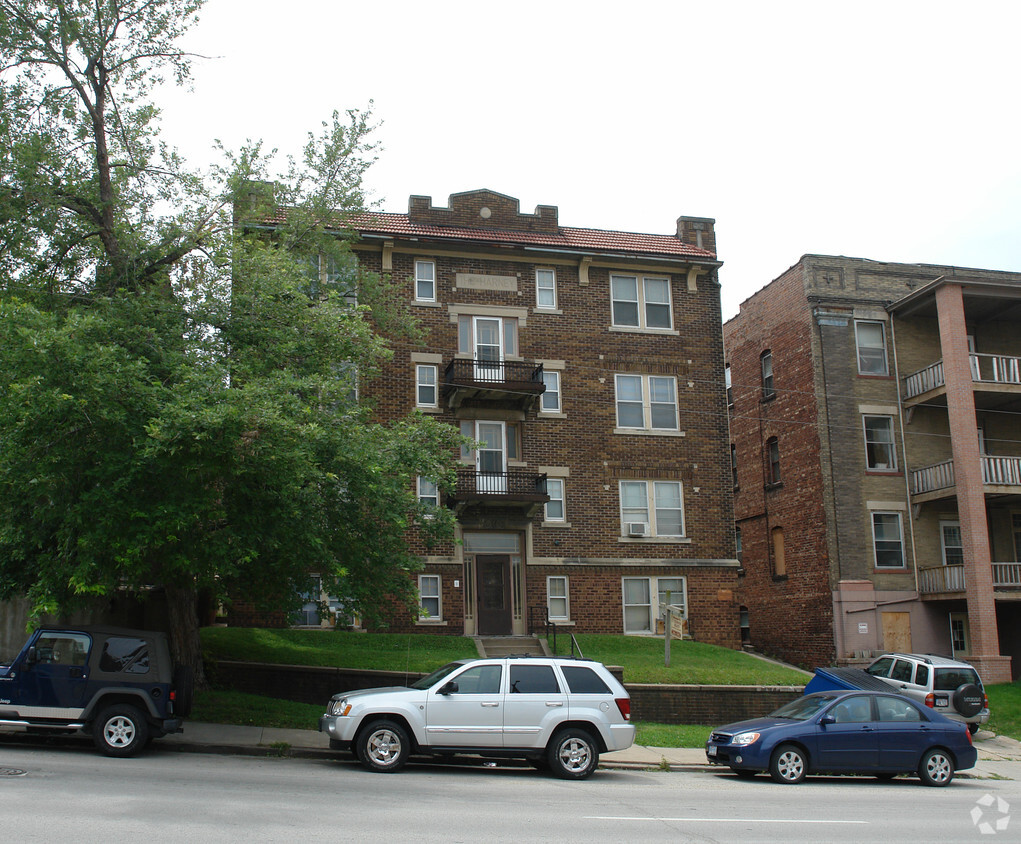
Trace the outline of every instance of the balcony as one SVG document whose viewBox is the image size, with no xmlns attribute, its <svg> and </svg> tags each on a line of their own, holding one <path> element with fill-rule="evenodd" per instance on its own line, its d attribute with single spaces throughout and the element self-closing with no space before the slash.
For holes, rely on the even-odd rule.
<svg viewBox="0 0 1021 844">
<path fill-rule="evenodd" d="M 447 503 L 459 513 L 469 506 L 522 510 L 530 518 L 538 508 L 550 500 L 546 490 L 547 475 L 541 473 L 515 469 L 504 472 L 479 472 L 474 469 L 466 468 L 457 470 L 456 490 L 448 496 Z"/>
<path fill-rule="evenodd" d="M 910 471 L 911 492 L 913 500 L 917 502 L 953 496 L 956 492 L 953 460 L 949 460 Z M 1021 494 L 1021 457 L 984 455 L 980 457 L 985 494 Z"/>
<path fill-rule="evenodd" d="M 542 364 L 522 361 L 498 361 L 463 359 L 453 359 L 446 368 L 444 376 L 443 395 L 449 407 L 454 409 L 469 401 L 503 402 L 515 408 L 527 410 L 533 408 L 545 389 Z"/>
<path fill-rule="evenodd" d="M 1000 393 L 1017 394 L 1021 393 L 1021 358 L 1009 355 L 972 353 L 970 357 L 972 377 L 975 387 L 976 393 Z M 945 379 L 942 359 L 909 375 L 903 379 L 903 394 L 906 404 L 918 403 L 923 395 L 926 399 L 945 393 Z"/>
<path fill-rule="evenodd" d="M 919 569 L 919 593 L 926 596 L 939 596 L 964 592 L 966 587 L 964 565 L 944 565 Z M 1021 563 L 1015 562 L 994 563 L 992 564 L 992 577 L 994 590 L 1021 590 Z"/>
</svg>

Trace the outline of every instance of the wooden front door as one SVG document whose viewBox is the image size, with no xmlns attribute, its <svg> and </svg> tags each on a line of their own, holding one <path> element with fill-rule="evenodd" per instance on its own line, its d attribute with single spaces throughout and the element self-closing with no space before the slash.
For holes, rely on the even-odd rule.
<svg viewBox="0 0 1021 844">
<path fill-rule="evenodd" d="M 911 653 L 911 647 L 910 612 L 882 612 L 883 640 L 883 649 L 888 652 Z"/>
<path fill-rule="evenodd" d="M 512 618 L 510 576 L 510 555 L 480 554 L 476 556 L 476 575 L 478 602 L 477 610 L 478 630 L 479 635 L 508 635 L 512 633 Z"/>
</svg>

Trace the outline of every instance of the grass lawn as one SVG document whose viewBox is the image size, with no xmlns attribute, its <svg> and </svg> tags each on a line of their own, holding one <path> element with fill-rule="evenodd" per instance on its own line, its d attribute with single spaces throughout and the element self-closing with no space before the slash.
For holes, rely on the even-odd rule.
<svg viewBox="0 0 1021 844">
<path fill-rule="evenodd" d="M 985 728 L 1000 735 L 1004 735 L 1021 741 L 1021 682 L 994 685 L 985 687 L 990 706 L 990 720 Z"/>
</svg>

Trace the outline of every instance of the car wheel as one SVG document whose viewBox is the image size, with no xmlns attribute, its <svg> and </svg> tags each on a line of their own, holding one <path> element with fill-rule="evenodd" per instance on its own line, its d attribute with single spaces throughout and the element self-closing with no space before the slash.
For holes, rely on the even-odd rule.
<svg viewBox="0 0 1021 844">
<path fill-rule="evenodd" d="M 807 760 L 803 751 L 795 745 L 785 743 L 775 750 L 771 757 L 769 770 L 771 778 L 776 782 L 786 784 L 795 784 L 801 782 L 807 774 Z"/>
<path fill-rule="evenodd" d="M 968 723 L 967 725 L 969 732 L 973 735 L 977 734 L 981 726 L 977 723 Z"/>
<path fill-rule="evenodd" d="M 173 676 L 174 700 L 174 714 L 180 717 L 187 717 L 191 714 L 194 694 L 194 670 L 189 666 L 178 665 L 175 669 Z"/>
<path fill-rule="evenodd" d="M 550 768 L 557 777 L 568 779 L 584 779 L 593 773 L 598 764 L 599 753 L 597 745 L 589 733 L 580 729 L 571 728 L 562 730 L 555 734 L 548 748 L 547 757 Z"/>
<path fill-rule="evenodd" d="M 364 766 L 373 771 L 387 773 L 396 772 L 404 766 L 410 753 L 410 742 L 407 732 L 400 724 L 387 720 L 381 720 L 370 723 L 361 733 L 357 741 L 357 755 Z"/>
<path fill-rule="evenodd" d="M 953 692 L 952 702 L 956 711 L 965 718 L 975 717 L 982 709 L 984 704 L 984 695 L 977 685 L 970 683 L 964 683 Z"/>
<path fill-rule="evenodd" d="M 129 757 L 135 755 L 147 744 L 149 731 L 147 723 L 142 713 L 135 707 L 124 703 L 108 707 L 101 711 L 93 726 L 93 740 L 99 750 L 108 756 L 119 757 Z"/>
<path fill-rule="evenodd" d="M 939 748 L 929 750 L 923 756 L 917 771 L 923 785 L 941 787 L 948 785 L 952 780 L 955 772 L 954 762 L 947 752 Z"/>
</svg>

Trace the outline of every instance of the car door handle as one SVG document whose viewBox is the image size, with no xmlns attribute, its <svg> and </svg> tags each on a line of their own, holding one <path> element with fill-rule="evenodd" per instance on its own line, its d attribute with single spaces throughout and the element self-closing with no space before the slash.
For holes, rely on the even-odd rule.
<svg viewBox="0 0 1021 844">
<path fill-rule="evenodd" d="M 547 707 L 559 707 L 563 706 L 563 701 L 547 701 L 546 704 Z"/>
<path fill-rule="evenodd" d="M 500 703 L 496 702 L 481 702 L 481 706 L 486 707 L 498 707 Z"/>
</svg>

